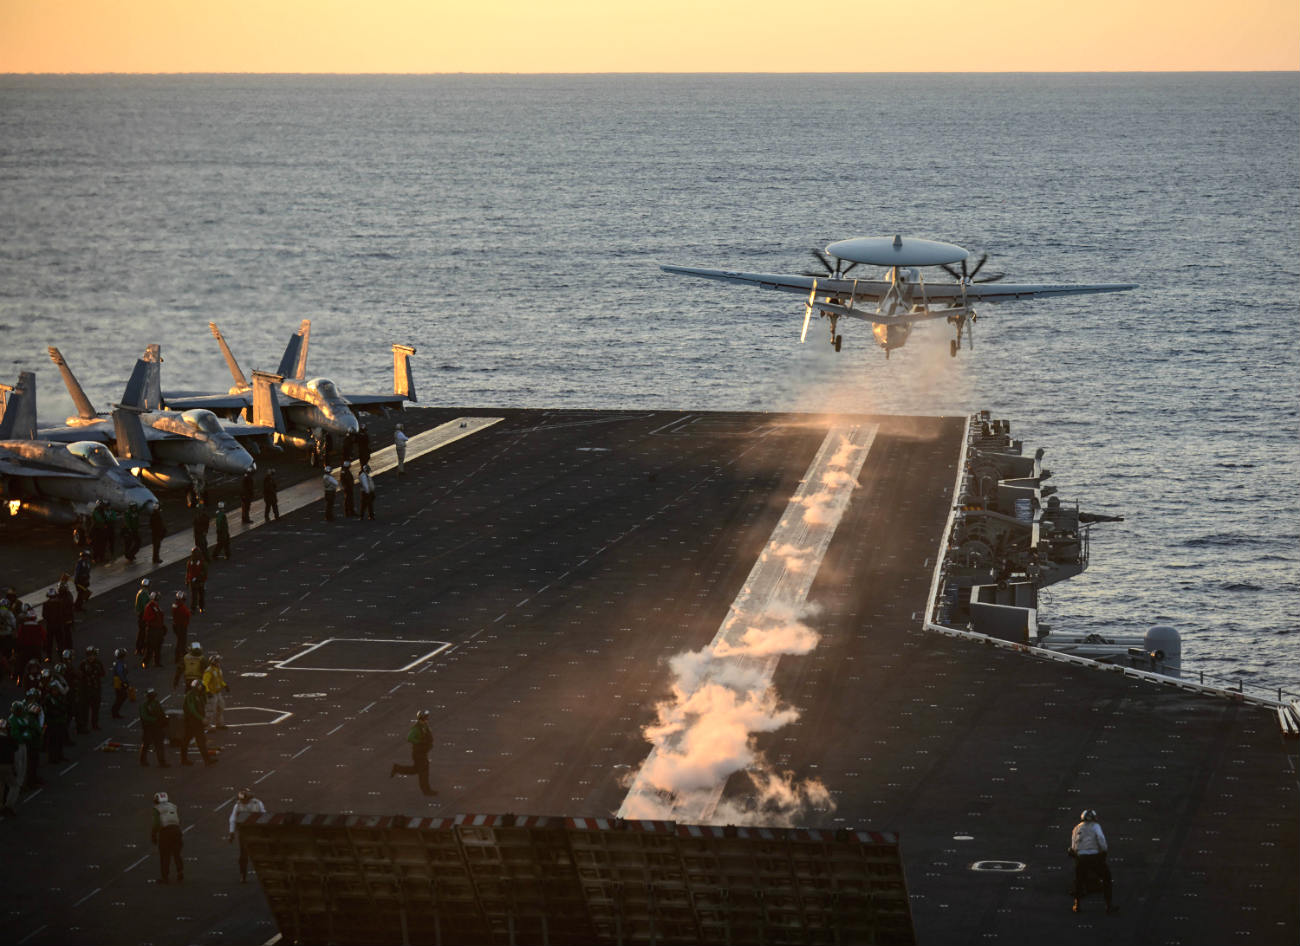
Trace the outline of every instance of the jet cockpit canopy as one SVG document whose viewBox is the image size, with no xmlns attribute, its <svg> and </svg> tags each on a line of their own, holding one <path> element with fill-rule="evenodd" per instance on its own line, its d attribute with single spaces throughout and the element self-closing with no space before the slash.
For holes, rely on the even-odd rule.
<svg viewBox="0 0 1300 946">
<path fill-rule="evenodd" d="M 203 433 L 214 434 L 219 434 L 223 432 L 222 426 L 213 412 L 206 409 L 192 409 L 182 412 L 181 417 L 188 426 Z"/>
<path fill-rule="evenodd" d="M 67 446 L 68 452 L 81 459 L 93 467 L 100 469 L 115 468 L 119 466 L 117 460 L 104 444 L 88 441 L 73 442 Z"/>
</svg>

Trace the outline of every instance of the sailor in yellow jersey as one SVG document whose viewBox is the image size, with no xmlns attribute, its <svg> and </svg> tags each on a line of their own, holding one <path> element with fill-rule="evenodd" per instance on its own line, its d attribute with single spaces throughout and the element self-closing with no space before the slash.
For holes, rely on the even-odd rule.
<svg viewBox="0 0 1300 946">
<path fill-rule="evenodd" d="M 209 664 L 202 676 L 203 687 L 207 694 L 207 706 L 208 716 L 206 722 L 212 728 L 225 729 L 224 714 L 226 703 L 226 694 L 229 690 L 222 672 L 220 654 L 212 654 Z"/>
</svg>

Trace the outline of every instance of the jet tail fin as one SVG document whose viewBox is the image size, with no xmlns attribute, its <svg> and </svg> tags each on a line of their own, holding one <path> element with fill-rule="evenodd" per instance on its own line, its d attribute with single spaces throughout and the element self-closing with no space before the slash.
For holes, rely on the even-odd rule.
<svg viewBox="0 0 1300 946">
<path fill-rule="evenodd" d="M 143 359 L 138 359 L 131 375 L 124 390 L 120 406 L 142 410 L 147 410 L 144 403 L 145 397 L 145 387 L 150 365 Z"/>
<path fill-rule="evenodd" d="M 142 409 L 136 406 L 127 404 L 116 404 L 112 413 L 114 424 L 118 456 L 144 464 L 150 463 L 152 459 L 140 416 Z M 144 363 L 140 360 L 137 364 L 137 374 Z"/>
<path fill-rule="evenodd" d="M 282 376 L 254 370 L 253 379 L 253 415 L 252 422 L 256 425 L 273 427 L 277 433 L 283 434 L 286 429 L 275 386 L 283 380 Z"/>
<path fill-rule="evenodd" d="M 36 439 L 36 400 L 35 373 L 26 371 L 20 373 L 18 383 L 7 392 L 4 415 L 0 420 L 0 439 Z"/>
<path fill-rule="evenodd" d="M 218 341 L 229 369 L 236 384 L 241 387 L 247 389 L 249 384 L 220 331 L 214 322 L 209 322 L 209 328 L 214 338 Z"/>
<path fill-rule="evenodd" d="M 310 329 L 310 320 L 303 319 L 299 328 L 290 338 L 276 372 L 283 378 L 301 379 L 305 378 L 306 351 Z"/>
<path fill-rule="evenodd" d="M 58 367 L 66 387 L 78 411 L 79 417 L 89 420 L 96 420 L 98 416 L 93 406 L 58 348 L 51 346 L 47 349 L 53 363 Z"/>
<path fill-rule="evenodd" d="M 412 346 L 400 344 L 393 344 L 392 349 L 394 357 L 394 375 L 393 386 L 394 394 L 399 395 L 413 402 L 418 402 L 410 364 L 410 356 L 416 353 L 416 349 Z"/>
<path fill-rule="evenodd" d="M 147 411 L 160 411 L 164 409 L 160 378 L 162 359 L 159 344 L 154 343 L 147 346 L 141 361 L 147 366 L 143 387 L 143 399 L 140 405 Z"/>
</svg>

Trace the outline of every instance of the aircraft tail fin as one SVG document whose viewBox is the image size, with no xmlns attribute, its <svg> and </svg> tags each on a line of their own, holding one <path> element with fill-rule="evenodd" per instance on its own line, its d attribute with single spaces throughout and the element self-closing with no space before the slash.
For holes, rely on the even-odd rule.
<svg viewBox="0 0 1300 946">
<path fill-rule="evenodd" d="M 147 410 L 144 403 L 145 397 L 145 387 L 150 365 L 143 359 L 138 359 L 123 393 L 120 406 L 142 410 Z"/>
<path fill-rule="evenodd" d="M 310 330 L 310 320 L 303 319 L 299 328 L 290 338 L 276 372 L 283 378 L 301 379 L 305 378 L 306 347 Z"/>
<path fill-rule="evenodd" d="M 47 349 L 53 363 L 58 367 L 66 387 L 77 409 L 79 417 L 89 420 L 95 420 L 98 416 L 93 406 L 58 348 L 51 346 Z"/>
<path fill-rule="evenodd" d="M 143 399 L 140 405 L 147 411 L 159 411 L 164 409 L 163 399 L 161 389 L 161 369 L 162 359 L 159 344 L 154 343 L 147 346 L 143 356 L 141 362 L 147 366 L 143 387 Z"/>
<path fill-rule="evenodd" d="M 7 392 L 4 415 L 0 420 L 0 439 L 36 439 L 36 400 L 35 373 L 25 371 L 20 373 L 18 383 Z"/>
<path fill-rule="evenodd" d="M 416 353 L 416 349 L 412 346 L 400 344 L 393 344 L 392 349 L 394 357 L 394 377 L 393 384 L 394 394 L 399 395 L 413 402 L 418 402 L 410 364 L 410 356 Z"/>
<path fill-rule="evenodd" d="M 282 376 L 254 370 L 253 379 L 253 420 L 254 425 L 273 427 L 277 433 L 285 433 L 285 425 L 275 386 L 283 380 Z"/>
<path fill-rule="evenodd" d="M 152 459 L 140 416 L 142 409 L 134 405 L 116 404 L 112 413 L 115 430 L 117 453 L 120 457 L 148 465 Z M 139 360 L 136 374 L 140 374 L 139 367 L 145 363 Z M 131 380 L 135 381 L 136 375 Z"/>
<path fill-rule="evenodd" d="M 209 329 L 213 336 L 219 343 L 229 369 L 236 384 L 244 389 L 248 388 L 248 382 L 220 331 L 214 322 L 209 322 Z"/>
<path fill-rule="evenodd" d="M 295 379 L 305 379 L 309 344 L 311 321 L 310 319 L 303 319 L 300 325 L 299 333 L 302 338 L 301 346 L 294 376 Z"/>
</svg>

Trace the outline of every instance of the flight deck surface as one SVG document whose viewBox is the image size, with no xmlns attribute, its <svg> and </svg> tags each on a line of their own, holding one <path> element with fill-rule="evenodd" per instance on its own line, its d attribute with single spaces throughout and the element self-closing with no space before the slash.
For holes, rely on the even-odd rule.
<svg viewBox="0 0 1300 946">
<path fill-rule="evenodd" d="M 271 811 L 443 816 L 478 812 L 610 817 L 651 748 L 642 734 L 672 682 L 667 660 L 713 641 L 836 418 L 773 414 L 507 410 L 436 412 L 435 422 L 489 414 L 502 420 L 378 477 L 377 521 L 323 520 L 319 501 L 235 538 L 233 561 L 212 563 L 207 612 L 196 617 L 189 637 L 222 654 L 233 707 L 215 767 L 142 768 L 137 761 L 138 723 L 104 719 L 104 732 L 79 737 L 65 764 L 41 768 L 47 783 L 0 826 L 6 849 L 0 884 L 8 943 L 264 943 L 276 933 L 258 884 L 242 885 L 225 833 L 235 790 L 250 785 Z M 807 594 L 817 647 L 779 660 L 772 683 L 800 718 L 756 740 L 777 767 L 825 784 L 833 803 L 805 809 L 796 824 L 898 832 L 920 943 L 1293 943 L 1300 939 L 1299 815 L 1294 742 L 1284 742 L 1266 710 L 925 632 L 921 628 L 959 459 L 964 419 L 877 417 L 861 475 Z M 1083 807 L 1097 808 L 1110 842 L 1119 914 L 1107 917 L 1094 895 L 1078 917 L 1070 913 L 1069 831 Z M 161 789 L 179 804 L 185 831 L 185 884 L 156 887 L 157 860 L 149 841 L 149 797 Z M 134 581 L 96 594 L 75 644 L 132 647 Z M 422 797 L 413 777 L 389 778 L 390 764 L 410 759 L 405 736 L 415 710 L 431 711 L 433 799 Z M 171 668 L 132 672 L 135 685 L 170 693 Z M 181 563 L 153 572 L 167 589 L 182 587 Z M 743 809 L 750 783 L 734 775 L 725 794 Z M 6 545 L 0 562 L 18 564 L 24 550 Z M 106 738 L 124 745 L 120 751 L 95 751 Z"/>
</svg>

